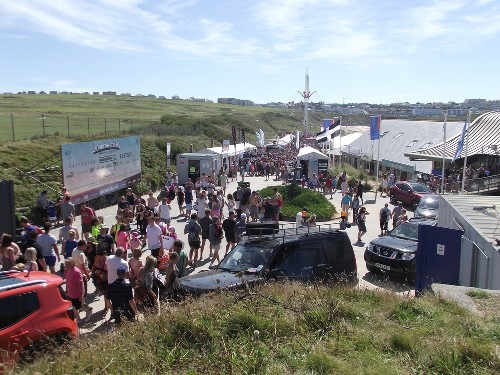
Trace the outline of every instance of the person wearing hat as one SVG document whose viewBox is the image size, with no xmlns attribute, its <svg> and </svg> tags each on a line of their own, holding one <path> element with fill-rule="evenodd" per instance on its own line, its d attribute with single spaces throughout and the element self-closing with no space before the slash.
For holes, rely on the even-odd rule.
<svg viewBox="0 0 500 375">
<path fill-rule="evenodd" d="M 101 226 L 99 235 L 97 237 L 97 243 L 98 241 L 97 247 L 102 250 L 105 251 L 108 256 L 114 253 L 115 251 L 115 242 L 112 236 L 108 234 L 109 229 L 107 225 L 102 225 L 104 226 Z"/>
<path fill-rule="evenodd" d="M 128 271 L 127 267 L 121 266 L 116 269 L 115 274 L 116 279 L 112 283 L 108 285 L 108 289 L 106 294 L 106 298 L 111 301 L 112 316 L 115 320 L 115 324 L 118 325 L 122 323 L 122 316 L 125 316 L 129 321 L 134 321 L 137 314 L 137 307 L 135 303 L 132 284 L 126 281 L 125 278 Z"/>
<path fill-rule="evenodd" d="M 244 213 L 242 213 L 236 222 L 236 228 L 235 226 L 237 238 L 236 239 L 238 243 L 241 241 L 243 233 L 246 231 L 246 223 L 247 215 Z"/>
</svg>

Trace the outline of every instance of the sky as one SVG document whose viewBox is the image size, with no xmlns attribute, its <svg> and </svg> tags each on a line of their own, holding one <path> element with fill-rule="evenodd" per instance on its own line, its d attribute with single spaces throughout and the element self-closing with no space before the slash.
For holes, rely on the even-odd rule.
<svg viewBox="0 0 500 375">
<path fill-rule="evenodd" d="M 114 91 L 121 93 L 205 98 L 216 101 L 220 96 L 251 100 L 257 103 L 302 101 L 306 70 L 309 74 L 311 102 L 385 104 L 403 102 L 420 103 L 453 101 L 459 103 L 471 98 L 500 100 L 500 0 L 245 0 L 0 0 L 0 38 L 2 50 L 0 92 L 37 91 Z"/>
</svg>

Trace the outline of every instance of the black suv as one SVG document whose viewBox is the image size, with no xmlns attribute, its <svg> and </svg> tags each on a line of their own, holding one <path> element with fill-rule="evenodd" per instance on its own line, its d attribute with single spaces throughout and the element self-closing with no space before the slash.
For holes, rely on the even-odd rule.
<svg viewBox="0 0 500 375">
<path fill-rule="evenodd" d="M 357 281 L 357 269 L 355 255 L 349 238 L 344 231 L 310 228 L 298 229 L 289 230 L 280 230 L 278 234 L 267 235 L 249 236 L 231 250 L 215 269 L 180 278 L 177 283 L 178 291 L 182 294 L 201 294 L 221 289 L 230 289 L 258 284 L 270 279 L 288 279 L 308 281 L 310 280 L 327 279 L 353 281 Z"/>
<path fill-rule="evenodd" d="M 393 229 L 385 236 L 380 237 L 371 241 L 367 247 L 364 254 L 367 270 L 375 273 L 383 271 L 389 274 L 393 274 L 406 277 L 409 282 L 414 282 L 416 271 L 416 263 L 415 259 L 418 242 L 418 231 L 419 225 L 436 225 L 438 221 L 427 219 L 413 219 L 403 223 Z"/>
</svg>

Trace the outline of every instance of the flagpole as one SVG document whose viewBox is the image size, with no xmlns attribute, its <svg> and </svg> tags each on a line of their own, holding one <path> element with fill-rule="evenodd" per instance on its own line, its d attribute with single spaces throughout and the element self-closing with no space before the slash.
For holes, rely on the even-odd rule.
<svg viewBox="0 0 500 375">
<path fill-rule="evenodd" d="M 441 186 L 441 194 L 444 194 L 444 189 L 445 169 L 445 163 L 446 143 L 446 138 L 447 122 L 448 110 L 446 110 L 445 115 L 445 117 L 443 129 L 444 133 L 443 140 L 443 144 L 442 163 L 442 167 Z"/>
<path fill-rule="evenodd" d="M 377 155 L 376 174 L 376 180 L 375 199 L 375 203 L 376 203 L 378 191 L 379 183 L 379 172 L 380 152 L 380 135 L 381 129 L 380 130 L 379 128 L 378 146 Z M 380 128 L 381 128 L 381 115 L 379 115 L 379 120 Z"/>
<path fill-rule="evenodd" d="M 467 131 L 465 142 L 465 154 L 463 168 L 462 182 L 461 191 L 462 195 L 464 192 L 465 184 L 466 170 L 468 147 L 469 130 L 470 124 L 471 114 L 471 110 L 469 109 L 468 115 L 466 133 Z"/>
<path fill-rule="evenodd" d="M 339 162 L 339 172 L 341 172 L 342 166 L 342 150 L 341 152 L 342 144 L 341 139 L 342 135 L 341 134 L 342 118 L 343 117 L 339 116 L 339 121 L 340 119 L 339 126 Z"/>
</svg>

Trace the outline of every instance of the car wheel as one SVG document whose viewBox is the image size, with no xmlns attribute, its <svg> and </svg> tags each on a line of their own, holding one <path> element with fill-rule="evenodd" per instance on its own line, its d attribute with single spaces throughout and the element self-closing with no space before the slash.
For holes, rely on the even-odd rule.
<svg viewBox="0 0 500 375">
<path fill-rule="evenodd" d="M 375 273 L 379 273 L 382 271 L 379 268 L 372 266 L 368 264 L 366 264 L 366 269 L 367 267 L 368 272 Z"/>
</svg>

